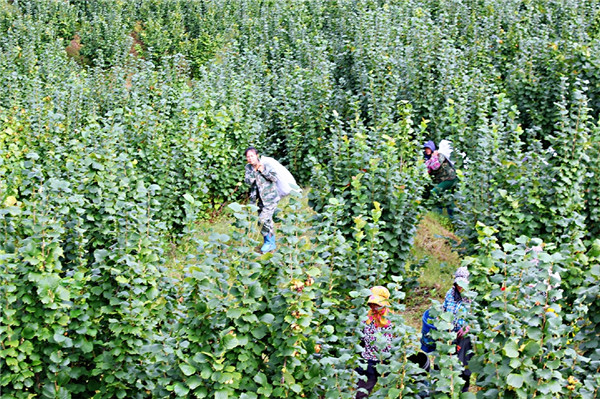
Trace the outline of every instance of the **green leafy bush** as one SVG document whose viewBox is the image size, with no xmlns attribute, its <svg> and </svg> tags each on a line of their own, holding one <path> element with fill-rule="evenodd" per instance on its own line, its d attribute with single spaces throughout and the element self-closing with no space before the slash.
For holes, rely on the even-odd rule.
<svg viewBox="0 0 600 399">
<path fill-rule="evenodd" d="M 477 293 L 472 319 L 478 397 L 596 397 L 598 384 L 598 180 L 599 160 L 598 12 L 595 2 L 481 2 L 434 0 L 342 2 L 319 0 L 303 2 L 115 0 L 21 1 L 0 3 L 0 262 L 2 313 L 0 361 L 2 397 L 248 397 L 354 397 L 366 288 L 387 284 L 397 302 L 413 287 L 419 270 L 406 270 L 406 262 L 419 216 L 425 175 L 419 154 L 423 139 L 452 139 L 461 182 L 456 194 L 457 230 L 463 238 Z M 237 228 L 198 244 L 198 253 L 165 266 L 174 240 L 194 236 L 196 219 L 217 216 L 228 203 L 245 200 L 241 182 L 243 151 L 249 144 L 283 161 L 310 193 L 318 218 L 311 220 L 292 199 L 280 227 L 279 250 L 272 255 L 257 256 L 254 208 L 233 204 Z M 425 377 L 407 359 L 417 351 L 418 334 L 393 315 L 396 351 L 390 354 L 373 397 L 413 396 L 428 384 L 432 397 L 459 397 L 460 373 L 445 315 L 440 313 L 436 362 L 444 366 Z"/>
<path fill-rule="evenodd" d="M 420 140 L 413 138 L 418 135 L 411 129 L 410 108 L 406 103 L 399 111 L 400 119 L 395 123 L 383 120 L 378 130 L 367 129 L 358 117 L 346 126 L 339 118 L 334 123 L 328 149 L 329 159 L 316 167 L 310 199 L 312 206 L 320 213 L 331 199 L 336 199 L 343 208 L 343 218 L 335 225 L 346 237 L 360 243 L 365 237 L 365 233 L 378 235 L 370 241 L 377 246 L 369 249 L 372 276 L 387 280 L 393 275 L 406 276 L 405 264 L 415 231 L 419 213 L 420 193 L 423 187 L 419 180 L 421 173 L 415 158 L 414 149 Z M 386 257 L 381 259 L 372 254 L 386 253 Z M 368 223 L 368 214 L 372 214 L 372 223 Z"/>
<path fill-rule="evenodd" d="M 578 392 L 581 397 L 593 397 L 598 379 L 597 349 L 588 352 L 586 348 L 597 344 L 598 334 L 587 329 L 597 326 L 596 314 L 589 307 L 597 293 L 592 287 L 597 285 L 597 265 L 592 267 L 592 273 L 583 284 L 575 287 L 568 281 L 570 268 L 577 267 L 572 264 L 571 253 L 537 239 L 519 238 L 515 244 L 504 244 L 501 248 L 494 239 L 489 240 L 490 228 L 481 227 L 481 237 L 485 247 L 479 257 L 467 260 L 473 275 L 471 284 L 479 293 L 475 314 L 480 329 L 477 333 L 476 354 L 469 367 L 477 374 L 477 386 L 484 389 L 477 396 L 485 397 L 503 395 L 519 397 L 569 395 Z M 582 329 L 587 330 L 589 334 L 581 334 Z"/>
</svg>

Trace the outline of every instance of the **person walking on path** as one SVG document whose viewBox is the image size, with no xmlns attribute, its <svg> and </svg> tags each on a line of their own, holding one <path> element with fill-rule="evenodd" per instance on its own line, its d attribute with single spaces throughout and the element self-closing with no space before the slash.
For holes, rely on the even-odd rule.
<svg viewBox="0 0 600 399">
<path fill-rule="evenodd" d="M 376 368 L 381 359 L 381 355 L 390 351 L 392 339 L 392 326 L 390 321 L 384 317 L 390 313 L 389 307 L 390 305 L 389 300 L 390 294 L 387 288 L 380 286 L 371 287 L 371 294 L 368 300 L 369 311 L 367 320 L 364 321 L 362 344 L 363 349 L 362 357 L 367 363 L 366 369 L 358 368 L 357 371 L 361 376 L 366 377 L 366 380 L 360 379 L 358 383 L 358 392 L 356 396 L 357 399 L 366 398 L 370 394 L 377 382 L 379 375 Z"/>
<path fill-rule="evenodd" d="M 277 183 L 278 177 L 276 172 L 269 164 L 261 162 L 261 158 L 258 153 L 257 149 L 253 147 L 249 147 L 245 151 L 247 163 L 245 167 L 245 183 L 250 186 L 250 191 L 249 195 L 251 204 L 258 206 L 259 220 L 261 224 L 261 233 L 264 239 L 264 243 L 261 248 L 261 253 L 267 253 L 276 249 L 276 244 L 273 217 L 279 201 L 281 198 L 277 188 Z"/>
<path fill-rule="evenodd" d="M 437 151 L 434 141 L 427 141 L 424 145 L 424 152 L 426 161 L 425 165 L 435 187 L 430 191 L 439 196 L 443 192 L 449 191 L 455 186 L 458 181 L 455 169 L 448 156 L 444 155 L 441 151 Z M 453 217 L 454 206 L 451 200 L 447 208 L 449 218 Z"/>
<path fill-rule="evenodd" d="M 457 333 L 457 337 L 455 342 L 457 346 L 457 354 L 464 367 L 461 377 L 466 382 L 461 392 L 467 392 L 469 388 L 471 372 L 468 368 L 468 363 L 472 356 L 471 350 L 472 348 L 471 340 L 467 334 L 469 331 L 469 327 L 466 323 L 465 318 L 469 310 L 470 301 L 462 296 L 461 294 L 467 286 L 469 281 L 468 279 L 470 274 L 467 267 L 459 267 L 455 273 L 455 277 L 453 285 L 447 292 L 443 305 L 443 311 L 450 312 L 454 315 L 453 322 L 453 331 Z"/>
</svg>

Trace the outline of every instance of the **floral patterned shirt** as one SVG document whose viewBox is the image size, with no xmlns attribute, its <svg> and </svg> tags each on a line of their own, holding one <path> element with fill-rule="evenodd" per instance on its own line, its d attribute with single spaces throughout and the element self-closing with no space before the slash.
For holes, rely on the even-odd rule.
<svg viewBox="0 0 600 399">
<path fill-rule="evenodd" d="M 439 159 L 437 156 L 433 156 L 433 155 L 427 160 L 426 160 L 425 164 L 428 170 L 428 173 L 432 173 L 432 171 L 439 169 L 440 165 Z"/>
<path fill-rule="evenodd" d="M 374 324 L 376 323 L 366 324 L 366 321 L 363 330 L 363 344 L 364 350 L 362 353 L 362 357 L 367 360 L 380 361 L 380 356 L 379 352 L 388 353 L 391 347 L 391 342 L 393 337 L 391 324 L 386 327 L 378 327 Z M 385 347 L 381 348 L 384 344 L 385 342 Z"/>
</svg>

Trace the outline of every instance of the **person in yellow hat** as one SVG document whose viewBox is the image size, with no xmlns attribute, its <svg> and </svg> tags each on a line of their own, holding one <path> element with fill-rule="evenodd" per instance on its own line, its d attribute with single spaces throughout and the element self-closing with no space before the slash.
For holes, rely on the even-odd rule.
<svg viewBox="0 0 600 399">
<path fill-rule="evenodd" d="M 366 380 L 359 380 L 358 387 L 357 399 L 366 398 L 370 394 L 377 382 L 378 376 L 376 366 L 381 360 L 383 353 L 389 352 L 393 338 L 391 322 L 386 317 L 391 313 L 389 300 L 390 294 L 388 289 L 382 286 L 376 286 L 371 288 L 371 294 L 367 302 L 369 307 L 368 317 L 363 328 L 362 346 L 364 349 L 362 353 L 362 357 L 367 363 L 367 369 L 359 368 L 356 371 L 362 376 L 366 376 Z M 380 343 L 377 342 L 379 336 Z M 384 342 L 380 342 L 383 338 Z"/>
</svg>

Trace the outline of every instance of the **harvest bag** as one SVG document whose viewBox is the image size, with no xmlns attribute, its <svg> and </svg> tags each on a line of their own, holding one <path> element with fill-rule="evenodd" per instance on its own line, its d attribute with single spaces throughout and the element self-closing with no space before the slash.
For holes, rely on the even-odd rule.
<svg viewBox="0 0 600 399">
<path fill-rule="evenodd" d="M 270 157 L 262 156 L 261 158 L 261 162 L 267 165 L 274 170 L 278 178 L 277 183 L 277 187 L 280 197 L 283 197 L 289 195 L 291 191 L 296 190 L 294 191 L 300 192 L 296 182 L 292 174 L 281 164 L 275 159 Z"/>
</svg>

